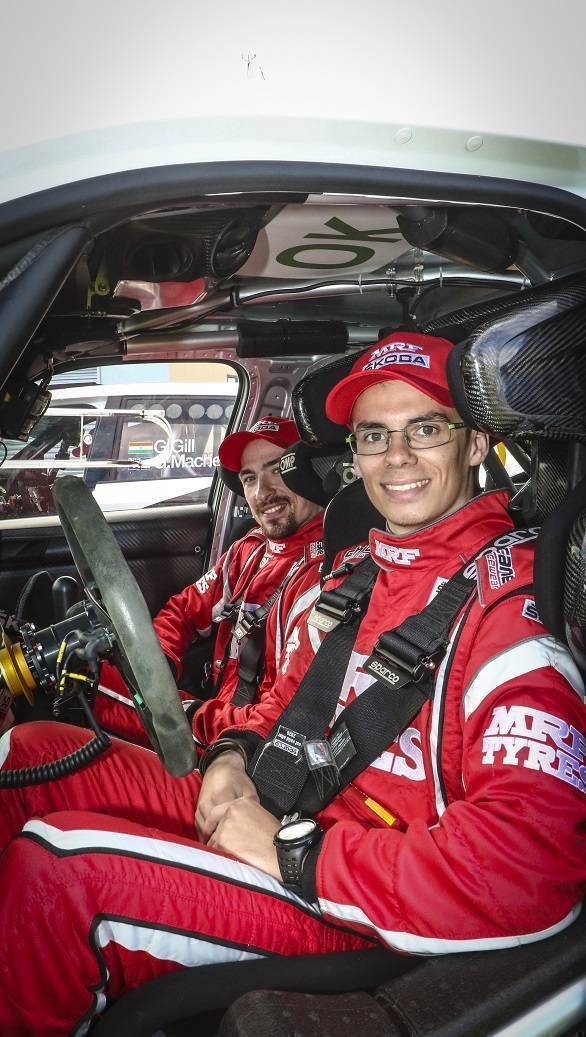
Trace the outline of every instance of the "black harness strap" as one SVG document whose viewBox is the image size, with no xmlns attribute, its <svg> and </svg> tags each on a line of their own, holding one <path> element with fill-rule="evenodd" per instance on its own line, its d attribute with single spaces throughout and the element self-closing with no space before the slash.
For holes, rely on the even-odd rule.
<svg viewBox="0 0 586 1037">
<path fill-rule="evenodd" d="M 467 600 L 476 590 L 476 568 L 473 562 L 493 544 L 486 545 L 451 578 L 421 612 L 409 617 L 398 628 L 382 633 L 363 668 L 377 679 L 341 713 L 326 739 L 325 734 L 332 720 L 357 634 L 356 624 L 341 624 L 323 641 L 296 693 L 253 758 L 249 770 L 263 804 L 277 816 L 298 809 L 314 813 L 321 808 L 386 749 L 396 739 L 435 691 L 435 668 L 447 649 L 449 630 Z M 352 575 L 363 569 L 363 562 Z M 368 596 L 374 583 L 371 579 Z"/>
<path fill-rule="evenodd" d="M 323 592 L 313 612 L 318 615 L 323 612 L 329 632 L 322 642 L 307 673 L 291 701 L 275 725 L 268 738 L 259 748 L 250 765 L 250 770 L 262 802 L 275 804 L 272 793 L 281 789 L 287 801 L 295 802 L 303 786 L 308 771 L 300 765 L 303 753 L 303 739 L 319 739 L 331 720 L 339 689 L 342 685 L 353 647 L 360 617 L 368 600 L 379 569 L 368 555 L 362 562 L 355 566 L 341 585 L 331 592 Z M 332 689 L 335 689 L 335 700 L 332 705 Z"/>
<path fill-rule="evenodd" d="M 464 577 L 469 562 L 443 586 L 430 604 L 420 613 L 408 618 L 397 629 L 382 634 L 364 668 L 378 679 L 341 712 L 326 739 L 332 757 L 330 770 L 320 776 L 318 769 L 309 774 L 295 808 L 313 814 L 321 809 L 396 740 L 418 714 L 426 701 L 434 697 L 437 665 L 447 650 L 449 630 L 466 602 L 476 593 L 476 580 Z"/>
<path fill-rule="evenodd" d="M 233 598 L 225 604 L 220 613 L 214 618 L 213 622 L 218 624 L 227 619 L 234 626 L 241 608 L 246 592 L 246 588 L 237 598 Z M 213 694 L 216 696 L 220 688 L 230 652 L 232 637 L 230 637 L 226 644 L 222 658 L 218 670 L 218 674 L 215 682 L 213 686 Z M 250 564 L 251 559 L 257 559 L 257 564 L 254 569 L 253 576 L 259 570 L 261 562 L 265 552 L 261 549 L 267 545 L 260 544 L 258 548 L 253 552 L 247 561 L 246 566 Z"/>
<path fill-rule="evenodd" d="M 270 610 L 295 574 L 304 562 L 304 558 L 296 560 L 283 579 L 265 603 L 255 610 L 243 613 L 234 628 L 233 636 L 240 644 L 238 660 L 238 684 L 231 701 L 233 705 L 242 706 L 251 703 L 255 700 L 264 654 L 264 630 Z"/>
</svg>

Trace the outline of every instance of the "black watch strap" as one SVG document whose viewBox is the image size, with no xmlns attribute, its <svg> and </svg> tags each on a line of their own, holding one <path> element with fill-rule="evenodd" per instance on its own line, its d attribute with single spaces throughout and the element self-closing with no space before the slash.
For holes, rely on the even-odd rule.
<svg viewBox="0 0 586 1037">
<path fill-rule="evenodd" d="M 298 893 L 302 893 L 302 878 L 304 862 L 310 850 L 320 842 L 323 836 L 323 831 L 317 822 L 312 822 L 312 827 L 310 831 L 296 839 L 284 839 L 279 837 L 283 830 L 299 822 L 293 822 L 292 824 L 283 826 L 275 835 L 274 839 L 279 867 L 284 885 Z"/>
</svg>

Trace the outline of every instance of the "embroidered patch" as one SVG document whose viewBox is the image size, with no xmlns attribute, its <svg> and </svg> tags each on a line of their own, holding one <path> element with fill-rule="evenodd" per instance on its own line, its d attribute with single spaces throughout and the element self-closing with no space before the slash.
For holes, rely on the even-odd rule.
<svg viewBox="0 0 586 1037">
<path fill-rule="evenodd" d="M 275 542 L 269 540 L 267 543 L 268 548 L 272 553 L 277 554 L 284 552 L 286 548 L 286 544 L 281 542 Z"/>
<path fill-rule="evenodd" d="M 279 432 L 279 426 L 277 423 L 267 420 L 263 419 L 258 421 L 250 430 L 251 433 L 272 432 Z"/>
<path fill-rule="evenodd" d="M 292 654 L 296 651 L 300 644 L 299 635 L 299 628 L 295 627 L 288 640 L 285 647 L 281 671 L 284 675 L 286 673 L 290 663 Z"/>
<path fill-rule="evenodd" d="M 379 541 L 375 539 L 375 554 L 376 556 L 394 564 L 404 566 L 410 566 L 413 560 L 420 556 L 420 551 L 417 549 L 409 549 L 401 548 Z"/>
<path fill-rule="evenodd" d="M 377 359 L 372 359 L 361 369 L 364 371 L 378 370 L 393 365 L 408 365 L 426 368 L 430 368 L 430 355 L 405 352 L 396 352 Z"/>
<path fill-rule="evenodd" d="M 322 556 L 324 551 L 323 545 L 323 541 L 318 541 L 314 542 L 311 542 L 309 548 L 309 553 L 311 560 Z"/>
<path fill-rule="evenodd" d="M 534 599 L 528 598 L 523 603 L 522 614 L 525 618 L 541 623 L 541 621 Z"/>
<path fill-rule="evenodd" d="M 493 590 L 497 589 L 504 584 L 514 579 L 515 575 L 515 570 L 512 561 L 510 549 L 507 547 L 491 548 L 484 556 L 488 574 L 489 585 Z"/>
</svg>

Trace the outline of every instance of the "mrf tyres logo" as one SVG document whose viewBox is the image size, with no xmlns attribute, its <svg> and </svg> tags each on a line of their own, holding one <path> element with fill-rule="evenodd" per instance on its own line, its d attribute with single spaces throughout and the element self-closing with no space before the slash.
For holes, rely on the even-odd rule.
<svg viewBox="0 0 586 1037">
<path fill-rule="evenodd" d="M 586 737 L 578 729 L 552 714 L 524 706 L 498 706 L 493 709 L 491 721 L 484 734 L 482 764 L 493 766 L 497 764 L 541 772 L 586 793 Z"/>
<path fill-rule="evenodd" d="M 420 556 L 420 551 L 417 549 L 410 549 L 400 548 L 375 539 L 375 555 L 384 561 L 401 566 L 407 566 L 411 565 L 412 561 Z"/>
<path fill-rule="evenodd" d="M 362 371 L 378 370 L 393 365 L 407 365 L 430 368 L 430 355 L 423 353 L 421 346 L 399 342 L 395 342 L 379 348 L 372 353 L 367 363 L 363 366 Z"/>
</svg>

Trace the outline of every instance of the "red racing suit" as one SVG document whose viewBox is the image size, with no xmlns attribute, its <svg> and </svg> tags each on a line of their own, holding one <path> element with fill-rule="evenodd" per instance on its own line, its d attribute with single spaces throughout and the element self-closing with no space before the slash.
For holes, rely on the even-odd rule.
<svg viewBox="0 0 586 1037">
<path fill-rule="evenodd" d="M 238 662 L 239 642 L 232 636 L 236 620 L 242 612 L 253 611 L 264 604 L 290 573 L 292 583 L 298 567 L 305 564 L 313 573 L 314 581 L 323 556 L 323 512 L 300 527 L 294 534 L 279 541 L 269 540 L 258 527 L 233 544 L 212 568 L 193 583 L 169 599 L 152 622 L 164 653 L 172 663 L 179 685 L 181 681 L 183 654 L 195 637 L 209 637 L 215 623 L 217 627 L 212 675 L 215 692 L 214 725 L 208 724 L 205 740 L 214 740 L 225 725 L 219 706 L 229 707 L 238 683 Z M 149 747 L 148 737 L 135 710 L 125 684 L 115 668 L 104 663 L 94 710 L 97 720 L 111 733 Z M 271 683 L 275 677 L 274 648 L 270 639 L 266 639 L 264 665 Z M 222 612 L 233 603 L 240 604 L 232 618 L 222 618 Z M 186 708 L 194 699 L 184 691 L 181 695 Z"/>
<path fill-rule="evenodd" d="M 399 951 L 424 954 L 505 947 L 550 936 L 572 922 L 584 887 L 584 791 L 586 787 L 583 682 L 569 652 L 542 627 L 531 592 L 533 533 L 514 532 L 502 492 L 476 498 L 451 516 L 403 538 L 372 530 L 369 547 L 380 568 L 339 696 L 339 711 L 370 683 L 362 666 L 379 634 L 425 606 L 440 585 L 495 536 L 499 539 L 477 562 L 478 593 L 453 624 L 448 651 L 437 672 L 435 696 L 395 741 L 319 814 L 326 836 L 305 862 L 303 878 L 307 900 L 296 896 L 265 874 L 195 842 L 192 816 L 200 782 L 196 773 L 177 781 L 166 775 L 153 752 L 117 741 L 98 761 L 68 778 L 18 790 L 0 790 L 0 882 L 7 893 L 0 920 L 0 1032 L 17 1037 L 83 1033 L 109 997 L 181 965 L 240 960 L 269 953 L 293 954 L 364 947 L 374 938 Z M 277 680 L 237 729 L 244 740 L 265 736 L 295 690 L 321 641 L 303 611 L 288 629 Z M 39 723 L 14 728 L 0 738 L 0 767 L 21 767 L 60 756 L 91 737 L 91 733 L 63 725 Z M 60 933 L 67 919 L 66 946 Z"/>
<path fill-rule="evenodd" d="M 515 531 L 506 508 L 506 494 L 497 491 L 479 496 L 450 516 L 402 538 L 372 530 L 369 551 L 380 569 L 339 696 L 336 716 L 375 680 L 362 668 L 380 634 L 424 608 L 440 586 L 494 537 L 503 534 L 476 562 L 478 593 L 454 624 L 448 651 L 437 673 L 435 694 L 399 738 L 318 815 L 327 835 L 305 862 L 302 881 L 307 899 L 318 900 L 324 916 L 377 936 L 397 950 L 418 953 L 489 949 L 545 937 L 572 922 L 585 887 L 586 750 L 582 678 L 568 650 L 542 627 L 531 590 L 535 531 Z M 263 695 L 248 723 L 229 733 L 255 739 L 266 736 L 303 678 L 324 635 L 306 622 L 307 614 L 291 630 L 280 659 L 280 677 L 271 695 Z M 368 550 L 355 548 L 338 555 L 335 566 Z M 290 604 L 286 590 L 281 605 L 286 614 Z M 340 583 L 342 578 L 326 583 L 326 590 Z"/>
</svg>

